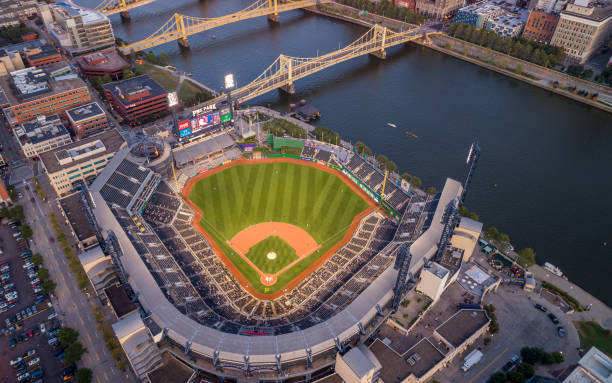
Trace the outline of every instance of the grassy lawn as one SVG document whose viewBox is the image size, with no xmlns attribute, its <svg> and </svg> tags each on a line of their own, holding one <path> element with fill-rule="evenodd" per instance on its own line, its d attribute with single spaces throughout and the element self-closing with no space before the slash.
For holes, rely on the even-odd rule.
<svg viewBox="0 0 612 383">
<path fill-rule="evenodd" d="M 288 244 L 281 238 L 277 236 L 270 236 L 252 247 L 246 255 L 261 271 L 267 274 L 272 274 L 277 272 L 298 258 L 295 249 Z M 273 253 L 274 259 L 269 259 L 268 254 Z"/>
<path fill-rule="evenodd" d="M 612 357 L 612 336 L 610 331 L 600 326 L 598 323 L 590 321 L 573 321 L 574 324 L 579 333 L 581 346 L 586 352 L 593 346 L 597 347 L 601 351 L 605 353 L 610 357 Z"/>
<path fill-rule="evenodd" d="M 149 64 L 143 64 L 135 66 L 135 74 L 147 74 L 151 77 L 157 82 L 165 89 L 170 92 L 175 90 L 178 85 L 179 81 L 178 77 L 176 77 L 169 72 L 158 68 Z"/>
<path fill-rule="evenodd" d="M 202 102 L 205 101 L 212 98 L 212 97 L 207 90 L 201 88 L 192 82 L 188 80 L 184 80 L 180 87 L 178 92 L 178 96 L 180 100 L 185 101 L 190 100 L 196 97 L 200 93 L 204 92 L 206 96 L 198 101 Z"/>
<path fill-rule="evenodd" d="M 368 204 L 335 175 L 308 166 L 284 162 L 243 164 L 232 167 L 201 180 L 195 184 L 189 198 L 203 210 L 202 226 L 213 238 L 217 244 L 250 282 L 255 289 L 263 293 L 271 293 L 279 290 L 322 255 L 341 239 L 354 217 L 367 208 Z M 321 247 L 316 251 L 279 276 L 276 283 L 268 288 L 261 284 L 257 273 L 227 245 L 226 241 L 245 228 L 251 225 L 270 221 L 284 222 L 298 226 L 310 234 Z M 262 248 L 265 257 L 268 251 L 275 250 Z"/>
</svg>

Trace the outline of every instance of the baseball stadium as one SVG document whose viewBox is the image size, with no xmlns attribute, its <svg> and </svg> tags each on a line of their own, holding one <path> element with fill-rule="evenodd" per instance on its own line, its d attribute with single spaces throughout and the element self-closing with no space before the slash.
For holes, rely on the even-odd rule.
<svg viewBox="0 0 612 383">
<path fill-rule="evenodd" d="M 404 291 L 414 285 L 414 276 L 446 245 L 450 207 L 458 205 L 463 191 L 461 183 L 448 178 L 441 193 L 429 195 L 384 174 L 370 161 L 343 147 L 309 140 L 300 140 L 301 155 L 270 154 L 259 159 L 244 153 L 213 167 L 177 177 L 166 177 L 150 167 L 126 147 L 119 151 L 89 187 L 89 203 L 99 231 L 111 245 L 124 280 L 140 303 L 147 325 L 157 344 L 216 381 L 235 381 L 256 375 L 259 381 L 313 381 L 333 373 L 334 357 L 372 337 L 387 319 Z"/>
</svg>

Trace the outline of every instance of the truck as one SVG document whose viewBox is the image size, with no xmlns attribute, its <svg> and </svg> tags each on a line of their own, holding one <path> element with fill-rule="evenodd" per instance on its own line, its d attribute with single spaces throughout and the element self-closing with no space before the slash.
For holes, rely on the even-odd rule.
<svg viewBox="0 0 612 383">
<path fill-rule="evenodd" d="M 476 364 L 481 360 L 483 356 L 482 352 L 476 349 L 469 354 L 465 357 L 464 362 L 464 363 L 461 368 L 464 372 L 467 372 L 470 368 Z"/>
</svg>

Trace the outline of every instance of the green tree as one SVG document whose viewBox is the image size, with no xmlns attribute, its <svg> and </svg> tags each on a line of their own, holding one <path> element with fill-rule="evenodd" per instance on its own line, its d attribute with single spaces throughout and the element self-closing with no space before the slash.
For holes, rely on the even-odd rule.
<svg viewBox="0 0 612 383">
<path fill-rule="evenodd" d="M 422 184 L 422 180 L 418 177 L 417 176 L 413 176 L 411 180 L 411 182 L 412 186 L 416 188 L 420 188 Z"/>
<path fill-rule="evenodd" d="M 532 377 L 535 373 L 534 367 L 531 365 L 526 363 L 522 363 L 517 366 L 516 371 L 522 375 L 524 379 L 528 379 Z"/>
<path fill-rule="evenodd" d="M 47 280 L 49 277 L 49 273 L 48 269 L 42 267 L 38 269 L 37 276 L 40 280 Z"/>
<path fill-rule="evenodd" d="M 386 169 L 391 173 L 397 170 L 397 165 L 392 161 L 388 161 L 386 164 Z"/>
<path fill-rule="evenodd" d="M 8 218 L 10 216 L 10 212 L 8 208 L 9 207 L 3 206 L 0 210 L 0 217 L 3 218 Z"/>
<path fill-rule="evenodd" d="M 366 146 L 365 145 L 363 152 L 363 154 L 367 156 L 371 156 L 373 153 L 370 147 Z"/>
<path fill-rule="evenodd" d="M 69 345 L 73 344 L 77 340 L 79 336 L 79 332 L 76 330 L 72 328 L 68 327 L 64 327 L 59 330 L 57 337 L 60 343 L 64 345 Z"/>
<path fill-rule="evenodd" d="M 30 260 L 34 265 L 39 266 L 41 265 L 43 261 L 42 257 L 40 253 L 34 253 L 31 258 Z"/>
<path fill-rule="evenodd" d="M 385 155 L 381 154 L 379 154 L 376 159 L 377 162 L 381 169 L 385 169 L 385 165 L 388 160 L 388 159 Z"/>
<path fill-rule="evenodd" d="M 590 79 L 593 75 L 593 70 L 591 69 L 587 69 L 583 71 L 580 77 L 584 79 Z"/>
<path fill-rule="evenodd" d="M 80 342 L 74 342 L 67 347 L 65 351 L 64 363 L 67 365 L 73 364 L 81 360 L 82 355 L 87 351 Z"/>
<path fill-rule="evenodd" d="M 91 369 L 87 368 L 80 368 L 77 370 L 76 377 L 77 383 L 90 383 L 92 380 L 93 374 Z"/>
<path fill-rule="evenodd" d="M 543 358 L 543 355 L 547 353 L 540 348 L 536 347 L 523 347 L 521 350 L 521 357 L 525 363 L 532 364 L 532 365 L 540 362 Z"/>
<path fill-rule="evenodd" d="M 505 383 L 507 382 L 507 378 L 505 374 L 502 372 L 497 372 L 492 375 L 491 376 L 489 380 L 490 383 Z"/>
<path fill-rule="evenodd" d="M 535 264 L 535 255 L 536 257 L 534 250 L 531 248 L 525 248 L 523 249 L 522 249 L 518 252 L 518 256 L 517 263 L 526 268 L 527 268 Z"/>
<path fill-rule="evenodd" d="M 509 236 L 505 233 L 501 233 L 497 239 L 501 247 L 505 249 L 505 248 L 509 246 L 510 242 Z"/>
<path fill-rule="evenodd" d="M 47 280 L 42 283 L 41 288 L 42 292 L 46 295 L 48 295 L 54 291 L 56 287 L 56 283 L 51 280 Z"/>
<path fill-rule="evenodd" d="M 355 145 L 356 150 L 358 154 L 362 154 L 364 150 L 365 144 L 363 142 L 359 141 L 357 141 L 357 143 Z"/>
<path fill-rule="evenodd" d="M 23 221 L 25 218 L 23 207 L 24 206 L 18 205 L 16 205 L 10 209 L 9 218 L 10 218 L 15 221 Z"/>
<path fill-rule="evenodd" d="M 485 229 L 485 234 L 487 238 L 492 239 L 494 240 L 498 238 L 500 233 L 496 227 L 487 227 L 489 228 Z"/>
<path fill-rule="evenodd" d="M 412 178 L 412 176 L 408 173 L 406 172 L 401 175 L 401 177 L 402 179 L 408 182 L 410 182 Z"/>
<path fill-rule="evenodd" d="M 554 364 L 562 363 L 564 360 L 564 356 L 562 352 L 558 351 L 555 351 L 551 353 L 551 354 L 553 361 Z"/>
<path fill-rule="evenodd" d="M 432 195 L 438 194 L 437 193 L 437 191 L 435 187 L 431 186 L 426 190 L 427 194 Z"/>
<path fill-rule="evenodd" d="M 103 76 L 102 76 L 101 81 L 104 85 L 105 84 L 112 82 L 112 79 L 108 74 Z"/>
<path fill-rule="evenodd" d="M 23 238 L 28 239 L 32 238 L 33 234 L 32 228 L 27 224 L 23 224 L 20 226 L 20 230 Z"/>
<path fill-rule="evenodd" d="M 584 70 L 584 66 L 580 65 L 573 64 L 568 66 L 567 71 L 568 74 L 576 77 L 580 77 L 582 74 Z"/>
<path fill-rule="evenodd" d="M 507 373 L 507 378 L 508 382 L 513 383 L 523 383 L 525 382 L 525 378 L 519 372 L 515 371 L 511 371 Z"/>
</svg>

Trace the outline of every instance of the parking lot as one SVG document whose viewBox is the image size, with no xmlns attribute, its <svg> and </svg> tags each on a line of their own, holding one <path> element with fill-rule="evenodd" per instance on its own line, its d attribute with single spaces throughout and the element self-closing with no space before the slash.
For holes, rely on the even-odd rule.
<svg viewBox="0 0 612 383">
<path fill-rule="evenodd" d="M 0 340 L 0 382 L 12 383 L 18 381 L 18 376 L 26 376 L 20 381 L 62 381 L 62 373 L 65 367 L 58 357 L 62 352 L 54 335 L 59 331 L 60 326 L 49 300 L 39 292 L 35 293 L 36 283 L 36 267 L 29 262 L 31 253 L 25 240 L 18 240 L 12 235 L 18 230 L 3 222 L 0 226 L 0 247 L 2 251 L 0 262 L 3 268 L 1 274 L 6 280 L 2 282 L 2 291 L 0 295 L 3 306 L 0 316 L 0 329 L 2 333 Z"/>
<path fill-rule="evenodd" d="M 496 308 L 495 312 L 500 328 L 499 332 L 491 337 L 491 343 L 485 346 L 482 338 L 477 341 L 461 355 L 457 357 L 445 368 L 434 375 L 435 379 L 442 382 L 476 383 L 486 382 L 490 375 L 500 370 L 511 358 L 515 354 L 520 356 L 520 348 L 528 346 L 535 346 L 540 347 L 549 352 L 556 351 L 562 351 L 566 360 L 562 364 L 550 366 L 536 366 L 536 372 L 543 374 L 553 370 L 559 370 L 577 362 L 580 358 L 578 354 L 579 342 L 578 334 L 571 322 L 571 316 L 564 313 L 533 292 L 526 292 L 516 286 L 501 286 L 497 292 L 492 293 L 486 297 L 484 304 L 493 303 Z M 465 373 L 460 370 L 463 360 L 474 348 L 479 348 L 484 354 L 483 358 Z M 547 315 L 551 311 L 561 323 L 555 325 Z M 560 337 L 557 330 L 557 326 L 563 326 L 566 331 L 566 336 Z M 548 309 L 546 313 L 534 308 L 535 304 L 540 304 Z"/>
</svg>

